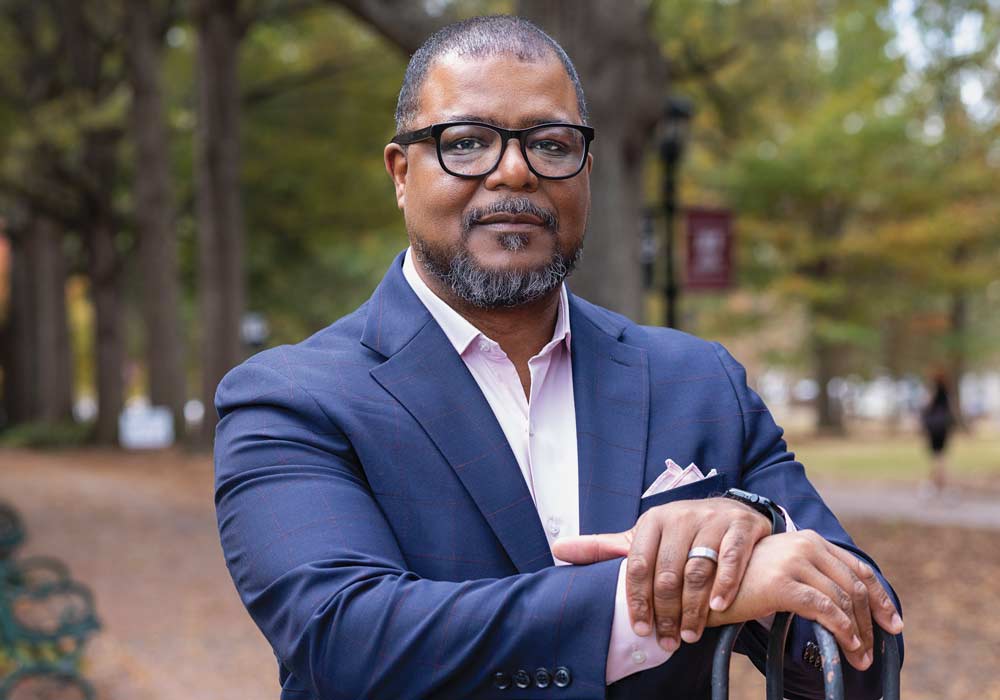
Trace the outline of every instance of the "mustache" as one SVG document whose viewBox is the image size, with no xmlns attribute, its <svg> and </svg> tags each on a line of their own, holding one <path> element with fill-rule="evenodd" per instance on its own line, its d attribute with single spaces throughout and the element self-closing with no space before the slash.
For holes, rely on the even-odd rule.
<svg viewBox="0 0 1000 700">
<path fill-rule="evenodd" d="M 559 224 L 557 215 L 553 210 L 540 207 L 527 198 L 523 197 L 515 197 L 498 200 L 485 207 L 479 207 L 468 210 L 463 217 L 463 224 L 464 232 L 468 233 L 481 219 L 494 214 L 505 214 L 516 215 L 527 214 L 538 218 L 542 223 L 543 227 L 554 233 L 558 231 Z"/>
</svg>

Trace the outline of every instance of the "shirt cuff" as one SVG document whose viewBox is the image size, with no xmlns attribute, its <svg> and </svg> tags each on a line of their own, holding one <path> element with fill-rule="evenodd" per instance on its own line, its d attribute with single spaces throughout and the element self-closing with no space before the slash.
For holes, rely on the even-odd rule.
<svg viewBox="0 0 1000 700">
<path fill-rule="evenodd" d="M 673 653 L 664 651 L 658 644 L 655 631 L 643 638 L 635 634 L 631 626 L 627 603 L 625 579 L 627 559 L 622 561 L 619 572 L 615 601 L 615 605 L 606 668 L 606 683 L 609 685 L 634 673 L 658 666 L 668 660 Z"/>
<path fill-rule="evenodd" d="M 786 532 L 793 532 L 798 531 L 790 515 L 784 507 L 778 506 L 784 515 L 785 519 L 786 527 Z"/>
</svg>

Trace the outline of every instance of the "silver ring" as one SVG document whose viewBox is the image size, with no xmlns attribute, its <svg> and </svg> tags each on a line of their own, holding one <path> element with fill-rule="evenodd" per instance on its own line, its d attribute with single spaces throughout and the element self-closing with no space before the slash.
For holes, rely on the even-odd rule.
<svg viewBox="0 0 1000 700">
<path fill-rule="evenodd" d="M 708 559 L 718 564 L 718 552 L 708 547 L 699 546 L 691 549 L 688 554 L 688 559 L 697 558 L 703 558 Z"/>
</svg>

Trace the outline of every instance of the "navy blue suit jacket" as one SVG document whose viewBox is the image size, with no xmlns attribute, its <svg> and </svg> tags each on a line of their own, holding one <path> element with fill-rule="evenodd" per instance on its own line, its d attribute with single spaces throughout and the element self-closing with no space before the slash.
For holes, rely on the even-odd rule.
<svg viewBox="0 0 1000 700">
<path fill-rule="evenodd" d="M 667 663 L 605 687 L 605 671 L 619 559 L 588 566 L 554 567 L 543 529 L 516 460 L 489 406 L 458 354 L 404 279 L 399 256 L 367 304 L 302 343 L 265 351 L 227 374 L 215 399 L 220 416 L 215 449 L 218 522 L 227 563 L 245 606 L 277 654 L 283 698 L 291 700 L 450 698 L 707 698 L 714 629 L 695 645 L 684 645 Z M 583 534 L 626 531 L 645 509 L 673 500 L 705 497 L 735 485 L 782 503 L 800 528 L 812 528 L 864 558 L 813 489 L 760 398 L 747 387 L 743 368 L 720 346 L 668 329 L 643 327 L 571 295 L 572 360 L 578 446 L 580 527 Z M 809 627 L 797 624 L 785 660 L 788 697 L 823 697 L 819 673 L 801 661 Z M 639 501 L 668 458 L 718 470 L 718 476 Z M 567 667 L 572 679 L 568 688 L 493 688 L 494 673 Z M 851 697 L 879 697 L 877 673 L 859 674 L 846 667 Z M 764 637 L 748 625 L 741 647 L 759 664 L 764 658 Z"/>
</svg>

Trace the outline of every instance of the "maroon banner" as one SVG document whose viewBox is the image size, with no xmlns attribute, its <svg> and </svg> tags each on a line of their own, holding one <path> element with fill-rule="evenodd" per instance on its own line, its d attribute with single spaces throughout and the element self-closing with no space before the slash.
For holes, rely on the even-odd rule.
<svg viewBox="0 0 1000 700">
<path fill-rule="evenodd" d="M 686 224 L 686 259 L 685 290 L 716 290 L 730 288 L 733 284 L 733 242 L 732 211 L 720 209 L 689 208 L 685 210 Z"/>
</svg>

